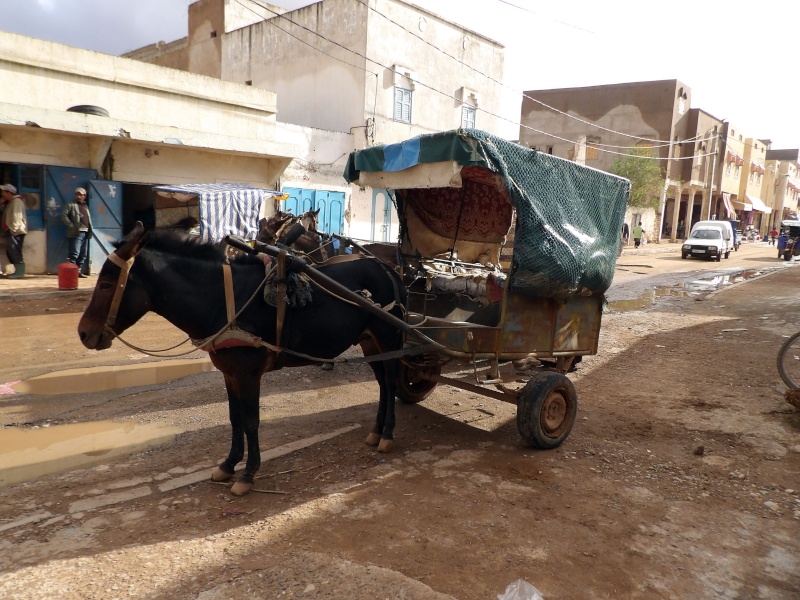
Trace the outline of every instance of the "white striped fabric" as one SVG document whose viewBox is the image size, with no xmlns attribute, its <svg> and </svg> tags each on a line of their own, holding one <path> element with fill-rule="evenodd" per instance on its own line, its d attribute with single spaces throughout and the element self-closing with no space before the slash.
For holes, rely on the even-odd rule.
<svg viewBox="0 0 800 600">
<path fill-rule="evenodd" d="M 258 232 L 258 222 L 262 202 L 281 192 L 238 184 L 185 184 L 175 185 L 154 186 L 154 190 L 160 192 L 197 195 L 199 203 L 200 235 L 204 242 L 219 242 L 227 235 L 235 235 L 247 240 L 254 240 Z"/>
</svg>

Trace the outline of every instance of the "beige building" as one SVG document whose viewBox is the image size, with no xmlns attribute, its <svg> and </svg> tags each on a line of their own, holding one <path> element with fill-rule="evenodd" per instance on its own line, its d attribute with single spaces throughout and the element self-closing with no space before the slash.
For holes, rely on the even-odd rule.
<svg viewBox="0 0 800 600">
<path fill-rule="evenodd" d="M 522 105 L 520 141 L 531 147 L 607 171 L 618 157 L 638 148 L 649 147 L 661 165 L 665 183 L 659 209 L 654 212 L 630 207 L 625 220 L 632 226 L 640 219 L 655 240 L 663 236 L 673 241 L 688 234 L 694 222 L 713 218 L 736 219 L 763 229 L 768 224 L 773 196 L 764 193 L 768 142 L 745 136 L 739 128 L 703 110 L 691 107 L 691 89 L 678 80 L 668 80 L 552 90 L 527 91 Z"/>
<path fill-rule="evenodd" d="M 189 37 L 169 44 L 160 43 L 131 52 L 128 57 L 203 74 L 255 88 L 277 91 L 277 111 L 281 121 L 350 136 L 350 150 L 405 140 L 416 135 L 467 126 L 480 128 L 510 140 L 518 136 L 519 95 L 503 86 L 504 46 L 402 0 L 325 0 L 291 12 L 261 3 L 230 0 L 199 0 L 189 6 Z M 329 163 L 312 165 L 298 161 L 289 166 L 280 184 L 312 206 L 320 197 L 343 194 L 346 206 L 343 229 L 355 238 L 396 240 L 397 222 L 386 190 L 355 188 L 345 184 L 342 175 L 348 154 L 336 155 L 337 148 L 331 148 Z M 295 208 L 304 209 L 309 206 L 299 202 Z"/>
<path fill-rule="evenodd" d="M 328 154 L 317 155 L 314 144 L 337 148 L 338 153 L 347 152 L 346 136 L 277 123 L 275 92 L 16 35 L 0 32 L 0 72 L 4 81 L 13 82 L 14 93 L 4 94 L 0 107 L 0 179 L 18 187 L 27 204 L 29 227 L 24 250 L 27 273 L 53 272 L 66 257 L 65 228 L 59 219 L 62 205 L 73 198 L 75 186 L 90 187 L 90 202 L 103 222 L 95 221 L 95 251 L 108 253 L 111 240 L 117 239 L 134 221 L 153 208 L 152 184 L 201 183 L 241 183 L 275 189 L 289 163 L 298 156 L 310 161 L 327 159 Z"/>
<path fill-rule="evenodd" d="M 766 151 L 766 161 L 767 171 L 763 186 L 770 189 L 772 194 L 772 205 L 773 211 L 770 221 L 770 228 L 774 226 L 779 230 L 781 220 L 792 220 L 797 219 L 800 212 L 800 149 L 776 149 Z"/>
</svg>

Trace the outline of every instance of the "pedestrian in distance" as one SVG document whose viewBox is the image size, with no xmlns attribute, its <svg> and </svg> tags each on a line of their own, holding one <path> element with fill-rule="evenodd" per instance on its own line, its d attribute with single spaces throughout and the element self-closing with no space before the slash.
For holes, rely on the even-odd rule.
<svg viewBox="0 0 800 600">
<path fill-rule="evenodd" d="M 633 232 L 634 246 L 635 248 L 639 248 L 644 234 L 644 230 L 640 221 L 639 224 L 633 228 Z"/>
<path fill-rule="evenodd" d="M 770 237 L 770 245 L 775 245 L 776 242 L 779 234 L 778 230 L 773 226 L 769 233 Z"/>
<path fill-rule="evenodd" d="M 7 241 L 6 255 L 14 269 L 13 274 L 10 270 L 4 274 L 10 279 L 22 279 L 25 275 L 25 265 L 23 255 L 23 248 L 25 237 L 27 233 L 27 223 L 26 208 L 23 198 L 17 194 L 17 190 L 12 184 L 2 184 L 0 188 L 0 194 L 3 210 L 2 218 L 0 222 L 0 233 Z"/>
<path fill-rule="evenodd" d="M 83 272 L 83 266 L 88 256 L 89 246 L 92 234 L 92 221 L 86 201 L 86 190 L 80 187 L 75 190 L 75 196 L 73 201 L 65 204 L 62 213 L 62 221 L 67 227 L 68 249 L 68 262 L 75 264 L 78 268 L 79 277 L 84 278 L 88 276 Z"/>
</svg>

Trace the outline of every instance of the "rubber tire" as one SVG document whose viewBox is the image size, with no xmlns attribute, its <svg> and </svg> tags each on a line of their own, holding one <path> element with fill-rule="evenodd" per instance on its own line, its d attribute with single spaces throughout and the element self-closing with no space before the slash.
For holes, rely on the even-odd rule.
<svg viewBox="0 0 800 600">
<path fill-rule="evenodd" d="M 398 368 L 397 386 L 396 397 L 406 404 L 416 404 L 426 399 L 433 392 L 437 385 L 437 382 L 425 379 L 421 379 L 414 374 L 421 369 L 415 369 L 402 362 L 401 362 Z M 437 375 L 441 373 L 441 366 L 426 368 Z"/>
<path fill-rule="evenodd" d="M 687 254 L 683 253 L 681 255 L 682 260 L 683 259 L 687 259 Z"/>
<path fill-rule="evenodd" d="M 783 343 L 777 355 L 777 368 L 781 378 L 788 387 L 792 389 L 798 389 L 800 386 L 800 382 L 794 382 L 785 370 L 784 367 L 784 355 L 792 345 L 796 341 L 800 338 L 800 332 L 797 332 Z"/>
<path fill-rule="evenodd" d="M 725 258 L 728 259 L 730 258 L 730 252 L 732 251 L 728 250 L 725 254 Z"/>
<path fill-rule="evenodd" d="M 526 444 L 539 449 L 552 449 L 558 447 L 569 435 L 577 416 L 577 395 L 571 381 L 564 375 L 554 372 L 543 372 L 531 379 L 524 387 L 518 399 L 517 410 L 517 425 L 519 433 Z"/>
<path fill-rule="evenodd" d="M 722 255 L 720 252 L 716 257 L 716 262 L 721 262 Z"/>
</svg>

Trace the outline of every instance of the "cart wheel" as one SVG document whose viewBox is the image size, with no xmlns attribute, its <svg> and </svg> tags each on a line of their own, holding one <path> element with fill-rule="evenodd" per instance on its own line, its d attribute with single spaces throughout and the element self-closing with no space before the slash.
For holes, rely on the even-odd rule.
<svg viewBox="0 0 800 600">
<path fill-rule="evenodd" d="M 577 396 L 572 382 L 564 375 L 553 372 L 543 372 L 529 381 L 523 389 L 518 400 L 517 413 L 517 424 L 520 435 L 528 445 L 541 449 L 551 449 L 559 446 L 568 436 L 574 424 L 577 411 Z"/>
<path fill-rule="evenodd" d="M 397 398 L 406 403 L 413 404 L 419 403 L 428 397 L 435 389 L 437 382 L 427 378 L 426 375 L 439 375 L 441 372 L 441 366 L 437 365 L 433 366 L 415 366 L 411 367 L 401 361 L 398 371 L 397 391 L 396 394 Z"/>
</svg>

